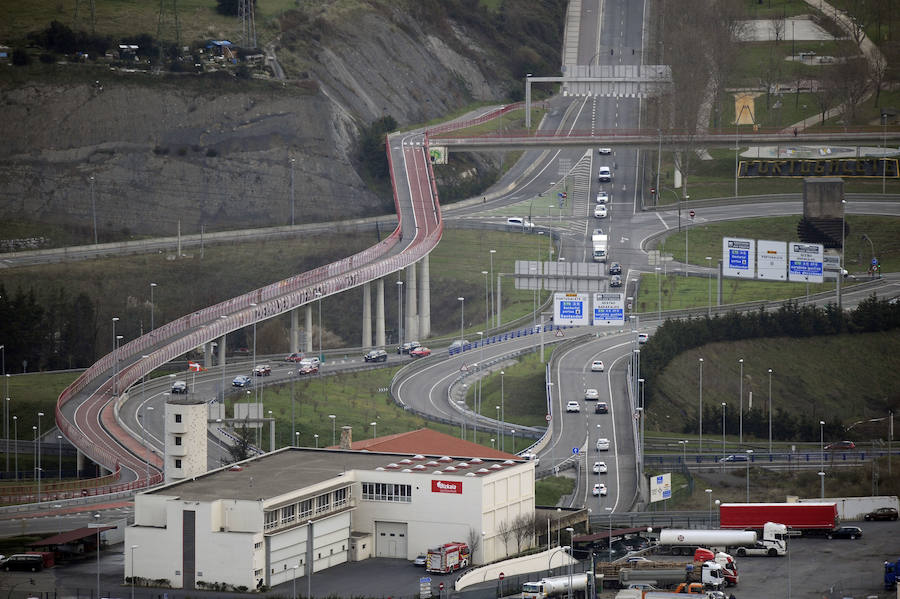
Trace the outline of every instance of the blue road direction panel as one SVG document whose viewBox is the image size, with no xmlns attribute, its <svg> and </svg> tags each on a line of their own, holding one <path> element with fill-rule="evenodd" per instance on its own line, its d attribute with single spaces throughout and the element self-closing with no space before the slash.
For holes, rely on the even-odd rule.
<svg viewBox="0 0 900 599">
<path fill-rule="evenodd" d="M 749 279 L 755 278 L 755 261 L 756 255 L 755 244 L 755 240 L 751 239 L 735 238 L 723 237 L 722 274 L 726 277 Z"/>
<path fill-rule="evenodd" d="M 671 473 L 666 473 L 661 475 L 649 476 L 650 503 L 665 500 L 671 498 L 672 489 L 671 478 Z"/>
<path fill-rule="evenodd" d="M 777 241 L 757 240 L 757 278 L 762 280 L 787 281 L 787 242 Z"/>
<path fill-rule="evenodd" d="M 797 242 L 789 242 L 788 280 L 792 282 L 822 283 L 824 278 L 823 268 L 824 256 L 824 248 L 822 244 L 816 244 Z"/>
<path fill-rule="evenodd" d="M 589 294 L 585 293 L 554 293 L 554 323 L 575 326 L 584 326 L 590 324 L 589 321 L 590 312 L 589 307 Z"/>
<path fill-rule="evenodd" d="M 593 293 L 593 326 L 624 326 L 625 322 L 624 307 L 624 293 Z"/>
</svg>

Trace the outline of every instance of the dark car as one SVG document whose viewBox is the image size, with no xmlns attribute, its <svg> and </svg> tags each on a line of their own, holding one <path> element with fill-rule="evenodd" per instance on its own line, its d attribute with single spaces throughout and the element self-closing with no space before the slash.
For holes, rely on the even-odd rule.
<svg viewBox="0 0 900 599">
<path fill-rule="evenodd" d="M 863 533 L 859 527 L 853 526 L 842 526 L 826 534 L 828 539 L 847 539 L 854 540 L 861 537 Z"/>
<path fill-rule="evenodd" d="M 598 402 L 596 406 L 595 407 L 595 413 L 598 414 L 604 414 L 608 413 L 608 404 L 605 402 Z"/>
<path fill-rule="evenodd" d="M 188 394 L 188 387 L 185 381 L 175 381 L 172 386 L 171 393 L 176 394 Z"/>
<path fill-rule="evenodd" d="M 413 350 L 420 347 L 420 343 L 416 341 L 410 341 L 403 344 L 397 348 L 397 354 L 409 354 Z"/>
<path fill-rule="evenodd" d="M 369 352 L 363 357 L 365 362 L 387 362 L 387 353 L 383 350 L 373 350 Z"/>
<path fill-rule="evenodd" d="M 855 443 L 851 441 L 847 440 L 831 443 L 825 446 L 824 450 L 849 450 L 855 448 Z"/>
<path fill-rule="evenodd" d="M 864 515 L 864 519 L 868 521 L 873 520 L 890 520 L 894 521 L 898 520 L 898 510 L 892 507 L 881 507 Z"/>
<path fill-rule="evenodd" d="M 622 287 L 622 279 L 620 275 L 611 275 L 610 280 L 609 287 L 614 288 Z"/>
<path fill-rule="evenodd" d="M 0 561 L 0 567 L 5 571 L 15 570 L 36 572 L 42 570 L 44 565 L 43 556 L 35 554 L 14 554 Z"/>
<path fill-rule="evenodd" d="M 608 271 L 608 275 L 621 275 L 622 269 L 619 263 L 614 262 L 609 265 Z"/>
<path fill-rule="evenodd" d="M 250 386 L 252 382 L 249 376 L 243 375 L 239 375 L 233 379 L 232 383 L 234 387 L 245 387 Z"/>
</svg>

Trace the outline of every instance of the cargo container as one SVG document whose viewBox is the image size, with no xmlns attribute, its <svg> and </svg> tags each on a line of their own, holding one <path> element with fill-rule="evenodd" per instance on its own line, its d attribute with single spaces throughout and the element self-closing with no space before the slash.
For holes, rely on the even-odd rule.
<svg viewBox="0 0 900 599">
<path fill-rule="evenodd" d="M 722 503 L 720 507 L 720 527 L 724 529 L 755 530 L 763 530 L 766 522 L 780 523 L 786 526 L 789 531 L 804 533 L 826 532 L 837 528 L 840 522 L 835 503 Z"/>
</svg>

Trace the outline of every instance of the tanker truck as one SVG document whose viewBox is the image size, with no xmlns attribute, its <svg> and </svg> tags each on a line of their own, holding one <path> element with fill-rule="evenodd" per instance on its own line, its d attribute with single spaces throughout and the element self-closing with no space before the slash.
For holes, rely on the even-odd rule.
<svg viewBox="0 0 900 599">
<path fill-rule="evenodd" d="M 755 546 L 757 542 L 757 533 L 753 531 L 721 530 L 668 529 L 663 529 L 660 533 L 658 544 L 673 555 L 691 555 L 699 548 L 710 548 L 713 552 L 726 551 L 726 547 L 745 546 Z"/>
<path fill-rule="evenodd" d="M 727 586 L 724 569 L 721 565 L 712 561 L 708 561 L 701 564 L 686 564 L 680 567 L 646 567 L 650 563 L 636 564 L 632 567 L 620 568 L 618 575 L 619 586 L 627 586 L 638 583 L 647 583 L 659 588 L 663 588 L 686 582 L 699 582 L 705 587 L 719 590 Z"/>
<path fill-rule="evenodd" d="M 584 573 L 575 573 L 570 576 L 566 575 L 562 576 L 543 578 L 538 581 L 524 583 L 522 589 L 522 597 L 525 599 L 541 599 L 568 594 L 570 587 L 574 596 L 587 596 L 587 590 L 589 586 L 593 586 L 592 574 L 586 572 Z"/>
</svg>

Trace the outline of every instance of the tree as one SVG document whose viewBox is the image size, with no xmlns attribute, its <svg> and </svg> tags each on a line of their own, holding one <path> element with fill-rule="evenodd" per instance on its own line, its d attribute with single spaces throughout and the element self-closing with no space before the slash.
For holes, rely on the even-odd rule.
<svg viewBox="0 0 900 599">
<path fill-rule="evenodd" d="M 254 431 L 248 425 L 246 417 L 244 421 L 239 427 L 235 427 L 234 431 L 236 439 L 233 444 L 228 447 L 229 455 L 231 459 L 231 463 L 243 461 L 251 457 L 251 452 L 255 435 Z"/>
<path fill-rule="evenodd" d="M 517 551 L 521 552 L 523 548 L 528 546 L 530 540 L 534 535 L 535 515 L 521 514 L 512 520 L 512 525 L 513 533 L 515 537 L 517 545 Z"/>
<path fill-rule="evenodd" d="M 470 555 L 474 558 L 474 556 L 480 547 L 481 546 L 482 534 L 478 531 L 476 529 L 470 528 L 467 537 L 467 542 L 470 551 Z"/>
<path fill-rule="evenodd" d="M 498 529 L 498 534 L 499 538 L 503 541 L 504 547 L 504 554 L 508 555 L 507 545 L 510 538 L 513 533 L 513 529 L 511 524 L 509 520 L 504 520 L 499 524 Z"/>
<path fill-rule="evenodd" d="M 869 84 L 874 91 L 874 105 L 879 107 L 880 95 L 886 78 L 887 68 L 887 61 L 882 53 L 879 51 L 872 53 L 867 64 L 868 66 L 868 74 Z"/>
</svg>

